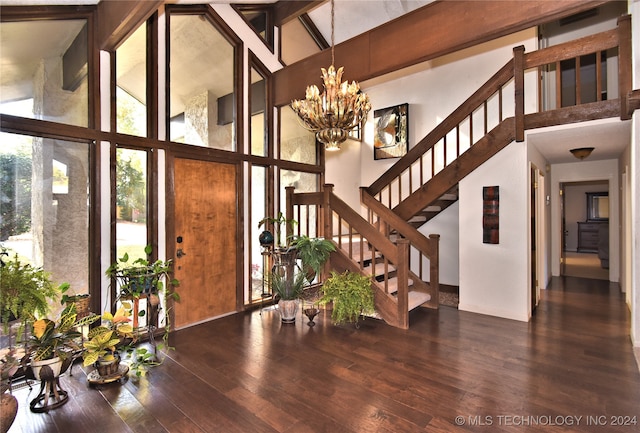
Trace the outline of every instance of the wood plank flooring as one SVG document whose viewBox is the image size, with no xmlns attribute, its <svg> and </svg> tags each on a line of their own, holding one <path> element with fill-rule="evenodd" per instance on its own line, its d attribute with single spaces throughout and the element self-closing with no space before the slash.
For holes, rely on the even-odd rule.
<svg viewBox="0 0 640 433">
<path fill-rule="evenodd" d="M 360 327 L 331 325 L 328 312 L 321 313 L 314 328 L 306 326 L 307 319 L 299 317 L 294 325 L 281 325 L 276 311 L 255 311 L 235 315 L 173 333 L 172 343 L 175 347 L 164 363 L 144 378 L 92 388 L 87 385 L 85 373 L 76 365 L 73 376 L 64 375 L 60 381 L 71 397 L 67 405 L 45 414 L 32 414 L 27 406 L 38 390 L 18 389 L 19 415 L 9 433 L 166 432 L 322 432 L 341 433 L 384 432 L 640 432 L 640 376 L 629 338 L 629 313 L 617 286 L 601 280 L 554 278 L 530 324 L 464 312 L 446 306 L 437 310 L 419 309 L 411 313 L 409 331 L 400 330 L 368 318 Z M 636 420 L 636 426 L 615 426 L 612 422 Z"/>
</svg>

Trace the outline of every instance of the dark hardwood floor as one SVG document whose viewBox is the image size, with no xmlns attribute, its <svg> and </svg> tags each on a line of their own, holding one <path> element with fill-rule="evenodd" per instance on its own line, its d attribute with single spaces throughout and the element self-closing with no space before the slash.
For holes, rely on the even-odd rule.
<svg viewBox="0 0 640 433">
<path fill-rule="evenodd" d="M 601 432 L 640 432 L 640 376 L 629 338 L 629 313 L 617 286 L 604 281 L 570 278 L 554 278 L 530 324 L 464 312 L 446 306 L 437 311 L 422 309 L 412 312 L 409 331 L 400 330 L 368 318 L 360 327 L 331 325 L 327 313 L 319 315 L 316 327 L 308 327 L 300 316 L 295 325 L 281 325 L 276 311 L 257 311 L 234 315 L 174 333 L 171 341 L 175 347 L 164 364 L 140 379 L 90 389 L 83 371 L 76 366 L 73 376 L 65 375 L 60 381 L 71 397 L 65 406 L 41 415 L 29 412 L 28 404 L 38 390 L 18 389 L 19 414 L 10 432 L 110 433 L 129 432 L 359 432 Z M 613 425 L 628 422 L 636 425 Z"/>
</svg>

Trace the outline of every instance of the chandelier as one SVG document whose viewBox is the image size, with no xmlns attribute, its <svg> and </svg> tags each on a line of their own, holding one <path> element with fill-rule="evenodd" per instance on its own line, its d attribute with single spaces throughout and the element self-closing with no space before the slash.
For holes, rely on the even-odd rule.
<svg viewBox="0 0 640 433">
<path fill-rule="evenodd" d="M 331 0 L 331 66 L 327 69 L 321 68 L 324 87 L 324 92 L 320 93 L 318 86 L 312 85 L 307 87 L 305 100 L 292 100 L 291 107 L 305 128 L 315 133 L 317 140 L 324 144 L 326 150 L 340 150 L 340 144 L 346 140 L 349 132 L 361 125 L 371 108 L 369 97 L 360 90 L 359 84 L 355 81 L 351 83 L 346 81 L 342 83 L 343 67 L 336 69 L 334 65 L 334 19 L 334 0 Z"/>
</svg>

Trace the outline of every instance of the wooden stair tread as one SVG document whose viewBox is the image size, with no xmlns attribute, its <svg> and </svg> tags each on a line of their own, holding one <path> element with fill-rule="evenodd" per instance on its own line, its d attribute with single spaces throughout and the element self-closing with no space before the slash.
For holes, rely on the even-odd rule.
<svg viewBox="0 0 640 433">
<path fill-rule="evenodd" d="M 409 291 L 408 296 L 408 307 L 409 311 L 410 311 L 431 300 L 431 295 L 427 293 L 416 291 Z"/>
<path fill-rule="evenodd" d="M 397 293 L 398 289 L 398 278 L 396 277 L 392 277 L 387 280 L 387 284 L 388 292 L 389 294 L 394 295 Z M 384 289 L 385 285 L 385 281 L 379 281 L 378 284 Z M 408 282 L 409 291 L 413 285 L 413 283 L 410 279 Z"/>
</svg>

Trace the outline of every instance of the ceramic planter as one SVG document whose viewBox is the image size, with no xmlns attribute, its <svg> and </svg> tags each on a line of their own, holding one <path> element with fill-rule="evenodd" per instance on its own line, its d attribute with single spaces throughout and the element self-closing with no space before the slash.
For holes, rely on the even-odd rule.
<svg viewBox="0 0 640 433">
<path fill-rule="evenodd" d="M 278 307 L 281 317 L 282 323 L 294 323 L 297 313 L 299 304 L 298 300 L 285 300 L 281 299 L 278 303 Z"/>
<path fill-rule="evenodd" d="M 54 358 L 38 361 L 31 361 L 31 368 L 35 378 L 39 380 L 50 380 L 55 378 L 59 376 L 62 369 L 63 361 L 59 356 Z"/>
<path fill-rule="evenodd" d="M 18 409 L 18 402 L 15 396 L 7 393 L 3 393 L 0 397 L 0 433 L 5 433 L 9 430 L 16 416 Z"/>
</svg>

